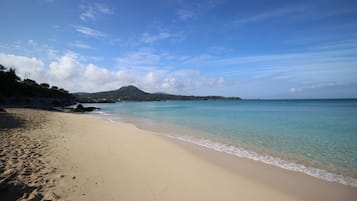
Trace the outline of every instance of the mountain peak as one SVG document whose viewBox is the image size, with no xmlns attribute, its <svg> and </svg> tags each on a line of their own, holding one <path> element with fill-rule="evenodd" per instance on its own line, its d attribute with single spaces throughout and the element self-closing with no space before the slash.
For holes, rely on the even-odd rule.
<svg viewBox="0 0 357 201">
<path fill-rule="evenodd" d="M 127 85 L 129 86 L 124 86 L 119 88 L 118 90 L 137 90 L 142 91 L 140 89 L 133 85 Z"/>
<path fill-rule="evenodd" d="M 134 94 L 147 94 L 147 93 L 132 85 L 127 85 L 129 86 L 124 86 L 120 88 L 117 90 L 119 93 Z"/>
</svg>

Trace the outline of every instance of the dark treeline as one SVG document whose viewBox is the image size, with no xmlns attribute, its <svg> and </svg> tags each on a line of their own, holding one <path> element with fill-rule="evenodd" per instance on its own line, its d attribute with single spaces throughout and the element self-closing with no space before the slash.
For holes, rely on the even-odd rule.
<svg viewBox="0 0 357 201">
<path fill-rule="evenodd" d="M 75 97 L 66 90 L 63 89 L 56 86 L 51 86 L 47 83 L 38 83 L 34 80 L 28 79 L 22 79 L 17 76 L 15 69 L 7 68 L 0 64 L 0 104 L 10 105 L 14 105 L 19 104 L 33 106 L 37 105 L 40 106 L 41 104 L 47 106 L 58 106 L 67 105 L 75 102 Z"/>
</svg>

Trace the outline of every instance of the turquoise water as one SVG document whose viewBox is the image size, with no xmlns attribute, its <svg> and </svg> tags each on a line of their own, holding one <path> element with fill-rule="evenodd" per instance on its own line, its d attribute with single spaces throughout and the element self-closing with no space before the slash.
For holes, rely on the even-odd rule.
<svg viewBox="0 0 357 201">
<path fill-rule="evenodd" d="M 327 180 L 338 182 L 348 185 L 357 186 L 357 100 L 248 100 L 244 101 L 177 101 L 155 102 L 123 102 L 111 104 L 94 104 L 103 109 L 99 113 L 113 120 L 130 122 L 146 129 L 151 129 L 159 131 L 165 135 L 220 151 L 257 160 L 291 170 L 298 171 Z"/>
</svg>

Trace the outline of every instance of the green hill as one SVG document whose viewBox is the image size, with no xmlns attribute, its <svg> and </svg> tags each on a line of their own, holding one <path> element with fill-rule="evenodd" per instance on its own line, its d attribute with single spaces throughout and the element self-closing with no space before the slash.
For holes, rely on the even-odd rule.
<svg viewBox="0 0 357 201">
<path fill-rule="evenodd" d="M 148 93 L 141 90 L 134 86 L 125 86 L 117 90 L 113 90 L 109 91 L 92 93 L 74 93 L 74 97 L 75 96 L 79 102 L 86 103 L 112 102 L 127 101 L 155 101 L 176 100 L 241 100 L 237 97 L 232 97 L 210 96 L 190 96 L 176 95 L 160 93 Z"/>
</svg>

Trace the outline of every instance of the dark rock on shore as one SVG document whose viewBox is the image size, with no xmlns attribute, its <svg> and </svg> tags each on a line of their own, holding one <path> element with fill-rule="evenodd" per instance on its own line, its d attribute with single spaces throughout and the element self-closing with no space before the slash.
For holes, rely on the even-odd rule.
<svg viewBox="0 0 357 201">
<path fill-rule="evenodd" d="M 85 107 L 81 104 L 79 104 L 76 106 L 77 107 L 73 109 L 73 112 L 91 112 L 95 110 L 99 110 L 101 108 L 93 107 Z"/>
</svg>

